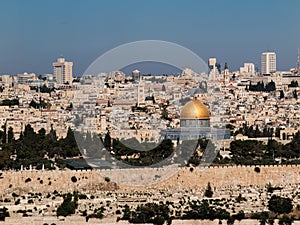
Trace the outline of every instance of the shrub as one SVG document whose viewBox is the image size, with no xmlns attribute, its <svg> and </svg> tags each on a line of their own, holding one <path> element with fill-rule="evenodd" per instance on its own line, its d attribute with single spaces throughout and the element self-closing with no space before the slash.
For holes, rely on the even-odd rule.
<svg viewBox="0 0 300 225">
<path fill-rule="evenodd" d="M 64 198 L 63 202 L 57 209 L 57 216 L 63 216 L 65 217 L 69 215 L 74 214 L 76 209 L 77 209 L 78 205 L 78 198 L 76 193 L 74 193 L 74 198 L 73 195 L 70 193 L 69 193 L 64 196 Z M 73 197 L 73 201 L 72 199 Z"/>
<path fill-rule="evenodd" d="M 210 182 L 209 182 L 205 191 L 204 196 L 210 198 L 213 196 L 213 192 L 211 187 Z"/>
<path fill-rule="evenodd" d="M 15 198 L 19 196 L 19 195 L 13 192 L 12 195 L 13 198 Z"/>
<path fill-rule="evenodd" d="M 77 179 L 74 175 L 73 177 L 72 175 L 71 180 L 73 183 L 77 182 Z"/>
<path fill-rule="evenodd" d="M 279 219 L 279 225 L 291 225 L 293 223 L 294 219 L 293 217 L 290 217 L 285 214 L 282 216 L 283 217 Z"/>
<path fill-rule="evenodd" d="M 10 216 L 7 208 L 5 207 L 1 208 L 0 209 L 0 221 L 5 221 L 5 217 L 9 217 Z"/>
<path fill-rule="evenodd" d="M 284 188 L 280 187 L 275 187 L 277 186 L 273 187 L 270 182 L 266 187 L 268 193 L 273 193 L 273 191 L 277 190 L 281 190 Z"/>
<path fill-rule="evenodd" d="M 254 170 L 256 173 L 260 173 L 260 168 L 259 167 L 255 167 Z"/>
<path fill-rule="evenodd" d="M 31 178 L 27 178 L 25 181 L 25 183 L 31 182 Z"/>
<path fill-rule="evenodd" d="M 244 196 L 243 198 L 241 194 L 238 194 L 240 195 L 236 198 L 236 202 L 239 203 L 243 201 L 246 201 L 246 199 Z"/>
<path fill-rule="evenodd" d="M 292 202 L 293 201 L 289 198 L 286 198 L 274 195 L 273 195 L 269 201 L 268 204 L 268 208 L 269 210 L 279 214 L 287 214 L 291 212 L 293 207 Z"/>
<path fill-rule="evenodd" d="M 239 211 L 237 214 L 233 215 L 234 218 L 239 221 L 243 219 L 245 219 L 245 214 L 243 210 Z"/>
</svg>

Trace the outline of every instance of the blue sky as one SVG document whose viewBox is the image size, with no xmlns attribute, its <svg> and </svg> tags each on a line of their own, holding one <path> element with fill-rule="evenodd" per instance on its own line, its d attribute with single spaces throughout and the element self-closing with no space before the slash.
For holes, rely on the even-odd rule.
<svg viewBox="0 0 300 225">
<path fill-rule="evenodd" d="M 210 57 L 217 57 L 218 61 L 223 64 L 227 62 L 232 69 L 237 69 L 246 61 L 260 64 L 260 55 L 262 51 L 271 50 L 277 52 L 278 68 L 284 70 L 296 66 L 297 50 L 300 46 L 300 1 L 285 0 L 255 0 L 249 1 L 227 0 L 204 1 L 196 0 L 154 0 L 148 1 L 138 0 L 56 0 L 46 1 L 34 0 L 0 0 L 0 74 L 15 74 L 27 71 L 39 74 L 52 73 L 51 63 L 58 57 L 62 55 L 74 63 L 74 71 L 76 75 L 81 75 L 89 65 L 99 56 L 110 49 L 124 43 L 141 40 L 161 40 L 174 42 L 192 50 L 206 61 Z"/>
</svg>

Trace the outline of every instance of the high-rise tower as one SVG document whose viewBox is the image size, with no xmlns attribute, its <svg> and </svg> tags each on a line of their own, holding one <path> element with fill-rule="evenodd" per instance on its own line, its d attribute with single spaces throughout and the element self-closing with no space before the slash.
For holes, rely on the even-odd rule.
<svg viewBox="0 0 300 225">
<path fill-rule="evenodd" d="M 274 52 L 263 52 L 261 56 L 261 66 L 262 74 L 270 74 L 274 72 L 276 72 L 276 53 Z"/>
<path fill-rule="evenodd" d="M 73 82 L 72 72 L 73 62 L 68 62 L 63 58 L 58 58 L 57 61 L 52 64 L 53 66 L 53 72 L 56 79 L 56 82 L 59 84 L 63 84 L 67 83 L 71 84 L 72 80 Z"/>
</svg>

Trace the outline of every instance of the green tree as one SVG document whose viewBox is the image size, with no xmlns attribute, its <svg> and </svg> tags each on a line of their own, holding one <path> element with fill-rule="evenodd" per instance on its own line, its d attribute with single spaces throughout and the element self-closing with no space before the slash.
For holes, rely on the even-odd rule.
<svg viewBox="0 0 300 225">
<path fill-rule="evenodd" d="M 5 217 L 9 217 L 10 215 L 7 208 L 5 207 L 1 208 L 0 209 L 0 221 L 5 221 Z"/>
<path fill-rule="evenodd" d="M 245 219 L 245 214 L 243 210 L 240 211 L 236 214 L 232 216 L 237 220 L 240 221 L 243 219 Z"/>
<path fill-rule="evenodd" d="M 105 148 L 108 150 L 112 149 L 111 148 L 111 144 L 112 140 L 111 142 L 111 137 L 109 132 L 106 133 L 108 134 L 106 134 L 104 139 L 104 143 L 103 143 Z"/>
<path fill-rule="evenodd" d="M 122 220 L 129 220 L 131 217 L 131 212 L 129 207 L 127 204 L 123 207 L 125 208 L 121 211 L 123 211 L 123 215 Z"/>
<path fill-rule="evenodd" d="M 284 214 L 279 220 L 279 225 L 291 225 L 293 223 L 294 219 L 293 217 L 289 217 L 288 215 Z"/>
<path fill-rule="evenodd" d="M 7 135 L 7 142 L 10 143 L 12 142 L 14 138 L 14 134 L 13 129 L 12 127 L 9 127 Z"/>
<path fill-rule="evenodd" d="M 4 106 L 8 106 L 19 105 L 19 100 L 17 99 L 10 99 L 12 100 L 8 99 L 4 99 L 0 104 L 0 105 Z"/>
<path fill-rule="evenodd" d="M 273 195 L 269 201 L 268 204 L 268 208 L 269 210 L 278 214 L 287 214 L 291 212 L 293 207 L 292 202 L 293 201 L 289 198 L 286 198 L 275 195 Z"/>
<path fill-rule="evenodd" d="M 280 97 L 278 98 L 283 99 L 285 96 L 283 90 L 280 90 Z"/>
<path fill-rule="evenodd" d="M 296 101 L 298 98 L 297 91 L 295 89 L 292 93 L 294 99 L 295 97 Z"/>
<path fill-rule="evenodd" d="M 169 206 L 161 202 L 159 204 L 155 203 L 148 203 L 144 205 L 141 205 L 137 206 L 136 210 L 132 212 L 132 216 L 129 220 L 130 223 L 152 223 L 158 225 L 162 225 L 166 222 L 170 225 L 172 220 L 171 221 Z"/>
<path fill-rule="evenodd" d="M 209 181 L 208 184 L 204 194 L 205 197 L 211 198 L 213 195 L 212 187 L 211 186 Z"/>
<path fill-rule="evenodd" d="M 73 195 L 70 193 L 66 194 L 64 197 L 63 203 L 57 208 L 57 216 L 63 216 L 65 217 L 69 215 L 75 214 L 75 212 L 78 206 L 78 196 L 74 191 Z"/>
</svg>

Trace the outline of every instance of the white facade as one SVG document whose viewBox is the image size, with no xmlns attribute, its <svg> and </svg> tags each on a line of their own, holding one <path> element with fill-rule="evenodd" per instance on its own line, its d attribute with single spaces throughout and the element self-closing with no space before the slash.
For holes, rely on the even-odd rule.
<svg viewBox="0 0 300 225">
<path fill-rule="evenodd" d="M 208 62 L 210 69 L 210 75 L 209 73 L 210 80 L 216 80 L 217 74 L 217 70 L 216 66 L 217 60 L 216 58 L 209 58 Z"/>
<path fill-rule="evenodd" d="M 138 80 L 140 79 L 140 75 L 141 75 L 139 70 L 135 69 L 137 70 L 132 71 L 132 76 L 133 80 L 139 81 Z"/>
<path fill-rule="evenodd" d="M 19 84 L 25 84 L 29 82 L 30 81 L 34 81 L 32 80 L 36 79 L 36 75 L 33 73 L 27 74 L 29 73 L 24 72 L 26 73 L 21 74 L 17 74 L 18 85 Z"/>
<path fill-rule="evenodd" d="M 270 74 L 274 72 L 276 72 L 276 53 L 274 52 L 263 52 L 261 56 L 261 64 L 262 74 Z"/>
<path fill-rule="evenodd" d="M 64 58 L 58 58 L 57 61 L 52 64 L 53 65 L 54 77 L 55 77 L 58 84 L 64 84 L 68 82 L 70 85 L 73 80 L 72 73 L 73 62 L 66 62 Z"/>
<path fill-rule="evenodd" d="M 255 65 L 252 63 L 244 63 L 244 66 L 242 67 L 240 67 L 240 74 L 253 75 L 255 75 Z"/>
</svg>

